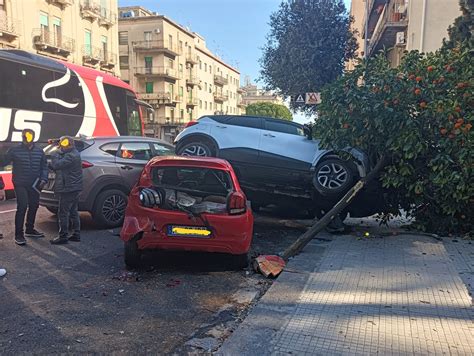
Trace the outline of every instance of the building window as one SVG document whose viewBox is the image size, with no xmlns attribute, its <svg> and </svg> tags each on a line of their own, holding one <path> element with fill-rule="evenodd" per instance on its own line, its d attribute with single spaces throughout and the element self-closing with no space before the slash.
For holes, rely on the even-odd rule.
<svg viewBox="0 0 474 356">
<path fill-rule="evenodd" d="M 49 27 L 48 13 L 40 12 L 40 24 L 42 31 L 47 31 Z"/>
<path fill-rule="evenodd" d="M 184 98 L 183 97 L 184 90 L 182 86 L 180 87 L 179 88 L 179 94 L 180 98 Z"/>
<path fill-rule="evenodd" d="M 168 38 L 168 42 L 169 48 L 172 48 L 173 46 L 173 39 L 172 35 L 169 35 Z"/>
<path fill-rule="evenodd" d="M 199 69 L 202 69 L 202 62 L 203 61 L 199 60 Z"/>
<path fill-rule="evenodd" d="M 170 59 L 168 59 L 168 62 L 169 68 L 173 69 L 174 67 L 174 60 Z"/>
<path fill-rule="evenodd" d="M 146 93 L 148 94 L 153 93 L 153 82 L 147 82 L 145 83 L 146 89 Z"/>
<path fill-rule="evenodd" d="M 204 102 L 205 105 L 204 106 L 205 110 L 207 110 L 207 101 Z"/>
<path fill-rule="evenodd" d="M 170 83 L 169 84 L 169 92 L 172 98 L 173 98 L 174 94 L 174 85 Z"/>
<path fill-rule="evenodd" d="M 184 109 L 181 109 L 180 112 L 180 119 L 183 120 L 184 120 Z"/>
<path fill-rule="evenodd" d="M 213 74 L 212 73 L 212 65 L 209 65 L 209 73 Z"/>
<path fill-rule="evenodd" d="M 199 108 L 202 109 L 202 100 L 199 100 Z"/>
<path fill-rule="evenodd" d="M 203 83 L 205 84 L 204 87 L 206 92 L 207 90 L 207 82 Z"/>
<path fill-rule="evenodd" d="M 212 110 L 213 108 L 213 104 L 211 101 L 209 104 L 209 109 Z"/>
<path fill-rule="evenodd" d="M 183 73 L 183 64 L 180 63 L 179 66 L 179 72 L 182 73 Z"/>
<path fill-rule="evenodd" d="M 102 49 L 103 59 L 108 60 L 108 46 L 107 44 L 108 40 L 106 36 L 101 36 L 101 41 Z"/>
<path fill-rule="evenodd" d="M 204 71 L 207 72 L 207 63 L 204 63 Z"/>
<path fill-rule="evenodd" d="M 210 83 L 209 88 L 209 93 L 212 93 L 212 86 Z"/>
<path fill-rule="evenodd" d="M 152 32 L 150 31 L 145 31 L 144 34 L 144 40 L 148 42 L 150 42 L 152 39 Z"/>
<path fill-rule="evenodd" d="M 192 121 L 193 119 L 193 111 L 191 108 L 189 111 L 189 121 Z"/>
<path fill-rule="evenodd" d="M 84 54 L 87 56 L 91 56 L 92 54 L 92 38 L 91 31 L 87 30 L 85 30 L 84 45 Z"/>
<path fill-rule="evenodd" d="M 128 45 L 128 32 L 126 31 L 120 31 L 119 34 L 119 45 Z"/>
<path fill-rule="evenodd" d="M 120 56 L 119 58 L 120 64 L 120 68 L 123 69 L 128 69 L 129 67 L 129 56 Z"/>
</svg>

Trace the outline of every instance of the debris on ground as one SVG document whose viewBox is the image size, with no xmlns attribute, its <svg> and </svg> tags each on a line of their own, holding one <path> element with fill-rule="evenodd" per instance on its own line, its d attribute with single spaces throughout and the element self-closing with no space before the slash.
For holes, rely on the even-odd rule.
<svg viewBox="0 0 474 356">
<path fill-rule="evenodd" d="M 280 257 L 275 255 L 260 255 L 254 260 L 253 265 L 255 271 L 260 273 L 267 277 L 277 277 L 281 273 L 284 268 L 286 264 L 284 260 Z"/>
<path fill-rule="evenodd" d="M 121 271 L 112 277 L 112 279 L 129 282 L 136 282 L 140 280 L 139 274 L 137 272 L 125 271 Z"/>
</svg>

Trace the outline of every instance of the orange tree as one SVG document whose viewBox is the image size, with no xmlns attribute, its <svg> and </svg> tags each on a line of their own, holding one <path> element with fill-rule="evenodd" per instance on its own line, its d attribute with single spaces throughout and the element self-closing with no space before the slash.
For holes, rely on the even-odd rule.
<svg viewBox="0 0 474 356">
<path fill-rule="evenodd" d="M 386 189 L 391 208 L 388 212 L 398 212 L 401 208 L 416 218 L 415 225 L 422 230 L 443 233 L 471 233 L 474 219 L 474 149 L 473 145 L 474 67 L 474 54 L 471 48 L 459 46 L 452 49 L 443 49 L 431 54 L 421 54 L 415 51 L 407 53 L 398 68 L 391 68 L 383 55 L 359 64 L 355 70 L 346 74 L 325 88 L 322 93 L 322 100 L 315 125 L 315 132 L 323 146 L 339 149 L 349 146 L 358 147 L 366 151 L 373 159 L 383 153 L 389 159 L 379 178 Z"/>
</svg>

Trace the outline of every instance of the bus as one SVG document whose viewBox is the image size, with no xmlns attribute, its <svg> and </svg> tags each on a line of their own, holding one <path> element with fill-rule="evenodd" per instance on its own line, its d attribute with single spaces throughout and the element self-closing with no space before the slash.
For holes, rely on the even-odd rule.
<svg viewBox="0 0 474 356">
<path fill-rule="evenodd" d="M 12 146 L 21 142 L 21 131 L 27 127 L 35 132 L 35 141 L 42 147 L 46 145 L 49 139 L 58 138 L 64 135 L 75 136 L 108 136 L 131 135 L 142 136 L 144 127 L 142 112 L 146 104 L 138 100 L 136 94 L 128 84 L 109 74 L 70 63 L 44 57 L 20 50 L 0 50 L 0 157 Z M 0 174 L 4 180 L 7 190 L 13 189 L 9 167 L 0 167 Z"/>
</svg>

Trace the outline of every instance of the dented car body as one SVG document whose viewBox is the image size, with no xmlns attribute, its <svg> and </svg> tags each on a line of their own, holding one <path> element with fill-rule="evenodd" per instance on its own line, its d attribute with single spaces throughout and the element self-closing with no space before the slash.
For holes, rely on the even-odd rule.
<svg viewBox="0 0 474 356">
<path fill-rule="evenodd" d="M 128 267 L 138 267 L 142 251 L 149 249 L 213 252 L 230 254 L 237 265 L 245 266 L 253 232 L 253 216 L 248 203 L 231 165 L 225 160 L 214 158 L 158 157 L 153 159 L 145 166 L 137 184 L 130 193 L 121 235 L 125 245 L 125 261 Z"/>
</svg>

